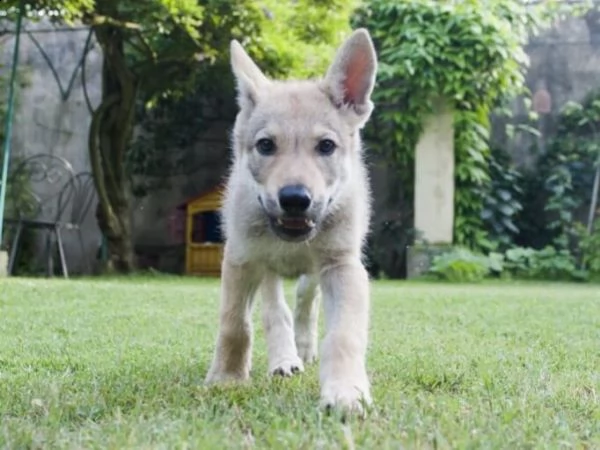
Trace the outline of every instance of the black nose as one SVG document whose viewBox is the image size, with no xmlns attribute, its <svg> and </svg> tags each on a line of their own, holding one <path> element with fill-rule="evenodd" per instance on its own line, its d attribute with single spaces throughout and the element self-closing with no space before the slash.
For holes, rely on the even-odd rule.
<svg viewBox="0 0 600 450">
<path fill-rule="evenodd" d="M 281 188 L 278 195 L 280 207 L 287 213 L 292 214 L 300 214 L 305 212 L 309 207 L 311 203 L 311 196 L 307 189 L 302 185 L 289 185 Z"/>
</svg>

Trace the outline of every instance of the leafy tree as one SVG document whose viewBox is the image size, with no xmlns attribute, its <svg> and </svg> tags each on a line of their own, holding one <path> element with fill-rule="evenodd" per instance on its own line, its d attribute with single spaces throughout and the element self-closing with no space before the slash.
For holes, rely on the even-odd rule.
<svg viewBox="0 0 600 450">
<path fill-rule="evenodd" d="M 102 96 L 100 104 L 94 108 L 89 133 L 90 160 L 99 197 L 98 219 L 100 227 L 107 239 L 111 265 L 116 271 L 127 272 L 134 268 L 128 180 L 125 161 L 131 143 L 137 101 L 142 98 L 148 107 L 168 98 L 181 98 L 183 93 L 196 84 L 205 67 L 224 65 L 230 38 L 237 38 L 247 46 L 255 58 L 264 61 L 268 72 L 275 73 L 279 67 L 290 68 L 284 74 L 301 74 L 314 73 L 331 53 L 347 26 L 347 19 L 355 3 L 336 0 L 300 0 L 287 2 L 242 0 L 202 0 L 25 0 L 28 18 L 46 14 L 58 21 L 71 22 L 79 21 L 91 26 L 103 51 Z M 0 8 L 13 17 L 19 0 L 5 0 Z"/>
<path fill-rule="evenodd" d="M 221 19 L 206 21 L 203 25 L 200 35 L 219 37 L 219 42 L 214 44 L 222 49 L 213 64 L 200 64 L 194 76 L 193 87 L 183 96 L 172 96 L 148 99 L 143 91 L 136 123 L 140 129 L 127 156 L 127 170 L 130 175 L 133 194 L 140 197 L 147 195 L 156 188 L 164 188 L 169 176 L 188 174 L 196 171 L 199 163 L 207 161 L 196 145 L 200 138 L 215 122 L 233 121 L 236 111 L 233 80 L 229 65 L 228 52 L 229 40 L 237 35 L 227 32 L 238 26 L 232 23 L 225 26 Z M 261 0 L 261 7 L 251 20 L 244 19 L 245 26 L 251 23 L 253 28 L 237 34 L 254 58 L 260 61 L 261 67 L 267 74 L 277 77 L 301 77 L 322 75 L 344 33 L 349 31 L 348 17 L 358 3 L 351 1 L 325 1 L 303 0 L 281 2 L 276 0 Z M 234 3 L 216 1 L 212 17 L 229 18 L 239 9 Z M 223 164 L 227 159 L 227 154 L 223 153 Z"/>
</svg>

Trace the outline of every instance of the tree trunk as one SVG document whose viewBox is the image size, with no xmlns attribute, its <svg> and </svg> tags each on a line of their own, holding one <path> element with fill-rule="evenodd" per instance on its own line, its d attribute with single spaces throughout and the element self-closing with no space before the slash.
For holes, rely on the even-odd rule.
<svg viewBox="0 0 600 450">
<path fill-rule="evenodd" d="M 135 269 L 135 261 L 132 238 L 128 179 L 125 172 L 124 158 L 131 141 L 134 118 L 134 109 L 138 86 L 137 80 L 128 67 L 124 52 L 124 38 L 122 29 L 108 25 L 94 27 L 96 37 L 103 50 L 102 85 L 102 100 L 100 106 L 94 111 L 89 136 L 89 148 L 92 170 L 99 199 L 97 215 L 98 225 L 106 239 L 110 268 L 120 273 L 128 273 Z"/>
</svg>

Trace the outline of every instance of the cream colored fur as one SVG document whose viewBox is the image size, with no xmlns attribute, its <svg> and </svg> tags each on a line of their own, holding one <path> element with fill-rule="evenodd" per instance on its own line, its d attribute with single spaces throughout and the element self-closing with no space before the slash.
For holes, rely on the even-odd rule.
<svg viewBox="0 0 600 450">
<path fill-rule="evenodd" d="M 321 402 L 325 406 L 337 406 L 361 411 L 363 403 L 371 403 L 370 386 L 366 370 L 370 296 L 368 275 L 361 261 L 363 242 L 368 230 L 370 214 L 370 195 L 359 132 L 370 116 L 373 106 L 370 98 L 376 74 L 376 56 L 368 31 L 361 29 L 355 31 L 340 48 L 331 66 L 322 80 L 278 81 L 267 79 L 235 40 L 231 46 L 231 63 L 237 80 L 239 111 L 233 131 L 234 160 L 227 187 L 222 214 L 226 240 L 222 270 L 222 287 L 219 330 L 214 357 L 206 379 L 207 383 L 248 380 L 250 374 L 253 332 L 251 314 L 254 296 L 259 290 L 263 300 L 262 318 L 268 347 L 269 374 L 287 376 L 303 371 L 304 365 L 317 360 L 318 343 L 319 293 L 322 293 L 326 332 L 321 346 L 320 363 Z M 314 219 L 315 229 L 304 241 L 292 242 L 281 239 L 270 229 L 268 215 L 276 217 L 283 213 L 277 202 L 277 193 L 284 185 L 301 184 L 310 190 L 312 203 L 308 214 Z M 284 299 L 282 277 L 299 277 L 295 313 L 291 312 Z M 265 136 L 277 143 L 274 155 L 264 156 L 256 151 L 256 142 Z M 314 150 L 322 139 L 329 139 L 336 143 L 335 153 L 327 157 Z"/>
</svg>

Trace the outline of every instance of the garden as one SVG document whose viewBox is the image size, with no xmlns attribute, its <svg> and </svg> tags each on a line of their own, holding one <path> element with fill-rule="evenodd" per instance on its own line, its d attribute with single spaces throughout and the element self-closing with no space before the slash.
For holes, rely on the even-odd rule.
<svg viewBox="0 0 600 450">
<path fill-rule="evenodd" d="M 349 448 L 600 448 L 599 364 L 600 314 L 600 86 L 557 106 L 540 103 L 529 78 L 531 42 L 559 22 L 575 18 L 600 28 L 599 6 L 585 2 L 494 0 L 489 2 L 424 0 L 314 1 L 173 1 L 7 0 L 0 8 L 2 22 L 14 26 L 21 17 L 29 26 L 47 19 L 51 26 L 83 26 L 89 33 L 74 72 L 82 76 L 78 101 L 85 109 L 85 170 L 96 199 L 78 242 L 65 237 L 66 253 L 37 256 L 57 243 L 51 239 L 36 241 L 32 230 L 24 230 L 13 274 L 0 280 L 0 448 Z M 372 280 L 372 306 L 367 367 L 375 400 L 366 417 L 341 417 L 318 408 L 319 390 L 318 364 L 291 378 L 270 378 L 259 308 L 254 308 L 255 342 L 251 384 L 233 387 L 207 387 L 203 383 L 211 359 L 218 320 L 220 284 L 215 277 L 184 276 L 185 249 L 175 255 L 173 265 L 156 263 L 168 248 L 183 248 L 166 230 L 172 204 L 213 188 L 227 172 L 227 135 L 222 126 L 235 120 L 235 95 L 228 50 L 230 39 L 240 39 L 268 75 L 286 78 L 320 75 L 343 36 L 358 26 L 369 29 L 379 58 L 374 112 L 363 134 L 367 161 L 388 184 L 373 176 L 375 209 L 364 258 Z M 18 174 L 2 184 L 8 219 L 22 203 L 29 214 L 36 211 L 29 175 Z M 436 150 L 450 157 L 452 170 L 425 156 L 423 136 L 445 120 L 448 134 Z M 19 134 L 11 142 L 10 126 L 0 131 L 4 155 L 13 169 L 30 156 L 18 147 L 36 134 Z M 25 107 L 34 69 L 24 63 L 15 70 L 14 109 Z M 434 221 L 425 177 L 433 169 L 447 178 L 435 181 L 444 203 Z M 96 46 L 100 81 L 93 96 L 88 56 L 92 40 Z M 5 219 L 0 249 L 9 254 L 17 230 Z M 156 244 L 154 263 L 140 256 L 140 235 Z M 42 278 L 39 274 L 62 275 L 67 264 L 75 269 L 72 279 Z M 0 73 L 2 92 L 10 89 L 7 63 Z M 0 119 L 10 123 L 10 108 L 1 99 Z M 286 298 L 293 307 L 294 285 L 286 281 Z M 60 109 L 66 116 L 72 104 L 65 94 Z M 93 271 L 80 261 L 94 259 Z M 65 139 L 56 151 L 70 148 Z"/>
</svg>

